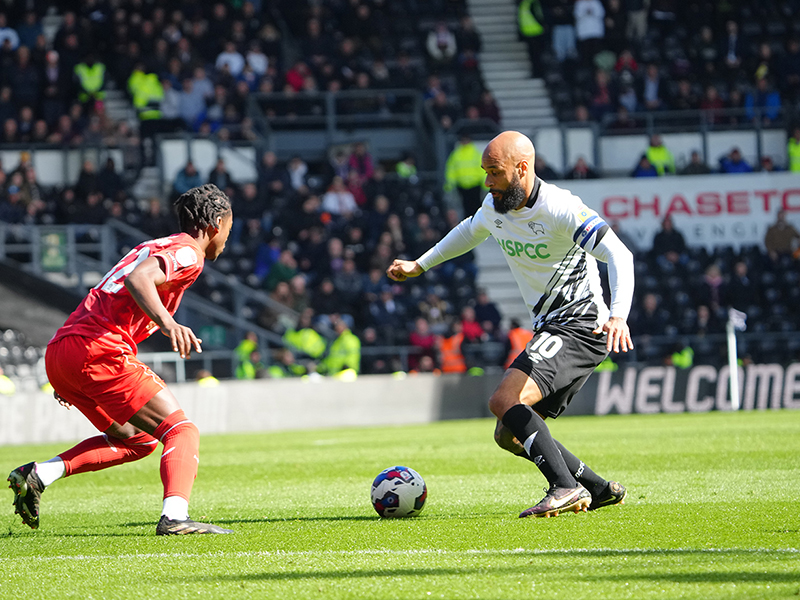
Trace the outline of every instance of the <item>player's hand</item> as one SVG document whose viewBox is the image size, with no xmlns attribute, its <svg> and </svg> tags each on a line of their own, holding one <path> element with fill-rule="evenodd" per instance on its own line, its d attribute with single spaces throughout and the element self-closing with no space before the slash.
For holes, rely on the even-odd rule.
<svg viewBox="0 0 800 600">
<path fill-rule="evenodd" d="M 63 398 L 55 391 L 53 393 L 54 398 L 57 400 L 60 405 L 64 407 L 68 410 L 72 407 L 71 403 Z"/>
<path fill-rule="evenodd" d="M 395 259 L 386 272 L 387 276 L 391 279 L 397 281 L 404 281 L 410 277 L 416 277 L 422 274 L 424 271 L 420 265 L 415 261 L 410 261 Z"/>
<path fill-rule="evenodd" d="M 202 353 L 201 344 L 202 340 L 196 337 L 194 333 L 189 327 L 181 325 L 174 321 L 164 325 L 161 329 L 163 334 L 170 338 L 173 351 L 178 352 L 182 358 L 186 358 L 190 357 L 193 347 L 198 353 Z"/>
<path fill-rule="evenodd" d="M 594 334 L 607 333 L 607 351 L 618 353 L 621 351 L 626 352 L 634 347 L 630 334 L 629 328 L 625 320 L 619 317 L 611 317 L 605 324 L 593 331 Z"/>
</svg>

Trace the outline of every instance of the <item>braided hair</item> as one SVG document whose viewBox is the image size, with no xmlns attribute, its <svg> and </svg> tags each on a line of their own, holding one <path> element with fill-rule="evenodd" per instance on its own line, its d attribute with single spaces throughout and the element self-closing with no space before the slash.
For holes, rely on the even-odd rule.
<svg viewBox="0 0 800 600">
<path fill-rule="evenodd" d="M 181 231 L 187 233 L 193 230 L 201 230 L 211 226 L 216 227 L 218 218 L 223 217 L 232 211 L 231 202 L 227 195 L 213 184 L 206 184 L 201 186 L 190 189 L 179 197 L 174 204 L 179 221 Z"/>
</svg>

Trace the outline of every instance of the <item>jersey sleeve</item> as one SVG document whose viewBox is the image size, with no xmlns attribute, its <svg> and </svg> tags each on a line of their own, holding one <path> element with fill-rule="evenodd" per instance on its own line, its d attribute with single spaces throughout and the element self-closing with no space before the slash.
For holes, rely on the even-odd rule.
<svg viewBox="0 0 800 600">
<path fill-rule="evenodd" d="M 160 258 L 165 270 L 166 278 L 166 282 L 193 282 L 199 275 L 202 270 L 204 259 L 192 245 L 181 243 L 173 243 L 161 248 L 156 249 L 151 255 Z"/>
<path fill-rule="evenodd" d="M 585 205 L 573 195 L 570 202 L 565 202 L 559 215 L 559 223 L 564 234 L 572 238 L 572 242 L 589 252 L 594 249 L 605 236 L 610 229 L 607 223 L 596 212 Z"/>
<path fill-rule="evenodd" d="M 611 297 L 610 316 L 627 320 L 631 307 L 634 288 L 634 273 L 633 256 L 608 225 L 596 212 L 583 204 L 578 198 L 573 196 L 570 202 L 565 202 L 559 219 L 565 234 L 571 236 L 573 242 L 595 258 L 607 264 Z"/>
<path fill-rule="evenodd" d="M 474 215 L 465 219 L 455 227 L 439 242 L 420 257 L 416 262 L 426 271 L 439 264 L 468 252 L 484 241 L 489 237 L 489 230 L 485 223 L 482 208 L 479 208 Z"/>
</svg>

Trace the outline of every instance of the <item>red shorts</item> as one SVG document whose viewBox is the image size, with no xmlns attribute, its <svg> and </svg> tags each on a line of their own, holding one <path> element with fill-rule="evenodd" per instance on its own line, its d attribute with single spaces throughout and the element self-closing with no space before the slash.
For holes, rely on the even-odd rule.
<svg viewBox="0 0 800 600">
<path fill-rule="evenodd" d="M 125 344 L 117 344 L 112 340 L 95 339 L 74 335 L 69 335 L 49 344 L 45 354 L 45 362 L 48 378 L 56 393 L 81 411 L 99 431 L 106 431 L 113 423 L 124 424 L 152 398 L 166 387 L 164 381 L 136 357 Z"/>
</svg>

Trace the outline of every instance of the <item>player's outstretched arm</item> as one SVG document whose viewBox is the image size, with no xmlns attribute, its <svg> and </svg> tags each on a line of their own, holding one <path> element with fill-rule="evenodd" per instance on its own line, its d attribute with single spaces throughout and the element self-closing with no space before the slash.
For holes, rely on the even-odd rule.
<svg viewBox="0 0 800 600">
<path fill-rule="evenodd" d="M 611 317 L 607 322 L 592 332 L 596 334 L 607 333 L 607 351 L 618 353 L 621 351 L 626 352 L 634 347 L 631 337 L 629 328 L 626 321 L 619 317 Z"/>
<path fill-rule="evenodd" d="M 386 272 L 389 278 L 396 281 L 403 281 L 410 277 L 416 277 L 422 274 L 424 271 L 420 265 L 415 261 L 408 261 L 399 259 L 395 259 Z"/>
<path fill-rule="evenodd" d="M 179 324 L 175 321 L 161 301 L 157 291 L 157 286 L 166 282 L 166 275 L 158 258 L 150 257 L 145 260 L 128 275 L 123 283 L 136 303 L 155 324 L 159 326 L 162 333 L 170 339 L 173 350 L 179 353 L 182 358 L 189 357 L 193 347 L 198 353 L 202 352 L 201 345 L 202 340 L 196 337 L 190 328 Z"/>
</svg>

